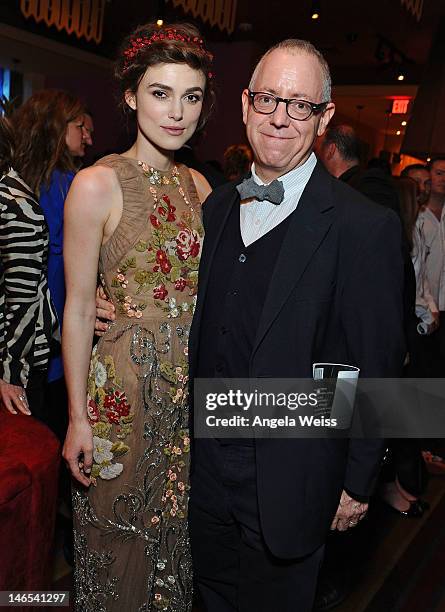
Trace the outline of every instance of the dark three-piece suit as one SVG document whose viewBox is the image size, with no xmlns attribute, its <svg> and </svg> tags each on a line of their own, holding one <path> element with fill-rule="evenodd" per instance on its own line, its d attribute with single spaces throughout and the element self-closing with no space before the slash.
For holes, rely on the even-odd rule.
<svg viewBox="0 0 445 612">
<path fill-rule="evenodd" d="M 315 361 L 357 365 L 361 377 L 399 377 L 405 354 L 403 323 L 403 268 L 400 224 L 395 213 L 373 203 L 343 183 L 331 177 L 318 162 L 294 212 L 279 225 L 246 248 L 242 242 L 239 226 L 240 198 L 233 182 L 216 189 L 203 206 L 205 237 L 200 269 L 198 298 L 190 338 L 190 378 L 311 378 Z M 234 610 L 258 612 L 275 609 L 281 612 L 310 610 L 323 547 L 343 489 L 358 500 L 370 495 L 379 469 L 384 444 L 382 440 L 347 439 L 258 439 L 245 442 L 195 439 L 192 446 L 192 482 L 190 524 L 196 577 L 209 612 Z"/>
</svg>

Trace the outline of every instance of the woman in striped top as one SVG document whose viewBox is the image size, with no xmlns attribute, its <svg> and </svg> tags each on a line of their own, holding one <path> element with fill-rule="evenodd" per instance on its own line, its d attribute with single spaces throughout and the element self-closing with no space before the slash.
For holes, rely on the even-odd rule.
<svg viewBox="0 0 445 612">
<path fill-rule="evenodd" d="M 36 195 L 49 230 L 48 284 L 61 328 L 63 328 L 63 313 L 65 302 L 65 285 L 63 251 L 64 205 L 68 191 L 80 164 L 80 159 L 85 153 L 86 134 L 83 123 L 84 106 L 77 96 L 65 91 L 48 89 L 37 91 L 13 114 L 12 121 L 16 135 L 15 144 L 14 166 Z M 66 391 L 61 353 L 50 359 L 45 396 L 45 412 L 41 417 L 62 441 L 65 438 L 68 420 Z"/>
<path fill-rule="evenodd" d="M 0 323 L 0 401 L 10 413 L 37 414 L 41 412 L 51 345 L 59 339 L 57 318 L 50 297 L 47 281 L 48 231 L 42 212 L 29 187 L 11 167 L 13 135 L 9 124 L 6 119 L 0 117 Z"/>
</svg>

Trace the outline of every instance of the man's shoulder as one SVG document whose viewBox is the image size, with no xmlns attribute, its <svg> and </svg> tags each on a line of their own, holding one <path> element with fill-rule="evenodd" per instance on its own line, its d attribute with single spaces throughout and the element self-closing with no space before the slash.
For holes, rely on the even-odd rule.
<svg viewBox="0 0 445 612">
<path fill-rule="evenodd" d="M 236 186 L 240 181 L 231 181 L 217 187 L 209 194 L 203 205 L 203 212 L 204 220 L 206 223 L 217 207 L 221 211 L 229 206 L 233 199 L 237 195 Z"/>
<path fill-rule="evenodd" d="M 235 195 L 236 186 L 238 185 L 240 181 L 230 181 L 225 183 L 214 188 L 206 200 L 205 205 L 209 203 L 225 201 L 224 200 Z"/>
<path fill-rule="evenodd" d="M 334 201 L 336 206 L 345 220 L 349 220 L 360 225 L 365 224 L 372 220 L 378 221 L 388 217 L 394 218 L 398 218 L 396 213 L 392 209 L 377 203 L 350 185 L 342 181 L 332 178 L 332 192 Z"/>
</svg>

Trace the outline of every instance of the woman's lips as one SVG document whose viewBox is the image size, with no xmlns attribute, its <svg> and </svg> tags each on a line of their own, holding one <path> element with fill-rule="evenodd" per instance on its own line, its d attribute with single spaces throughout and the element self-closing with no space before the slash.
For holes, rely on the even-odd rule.
<svg viewBox="0 0 445 612">
<path fill-rule="evenodd" d="M 175 136 L 182 135 L 185 129 L 185 128 L 172 127 L 168 126 L 161 126 L 163 130 L 164 130 L 169 134 Z"/>
</svg>

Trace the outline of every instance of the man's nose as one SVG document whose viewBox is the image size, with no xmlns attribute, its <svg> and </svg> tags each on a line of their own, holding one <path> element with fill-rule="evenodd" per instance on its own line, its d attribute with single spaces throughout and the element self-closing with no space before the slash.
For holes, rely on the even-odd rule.
<svg viewBox="0 0 445 612">
<path fill-rule="evenodd" d="M 280 101 L 277 106 L 275 110 L 271 115 L 271 123 L 276 127 L 287 127 L 290 122 L 290 118 L 287 113 L 286 106 L 285 102 Z"/>
</svg>

